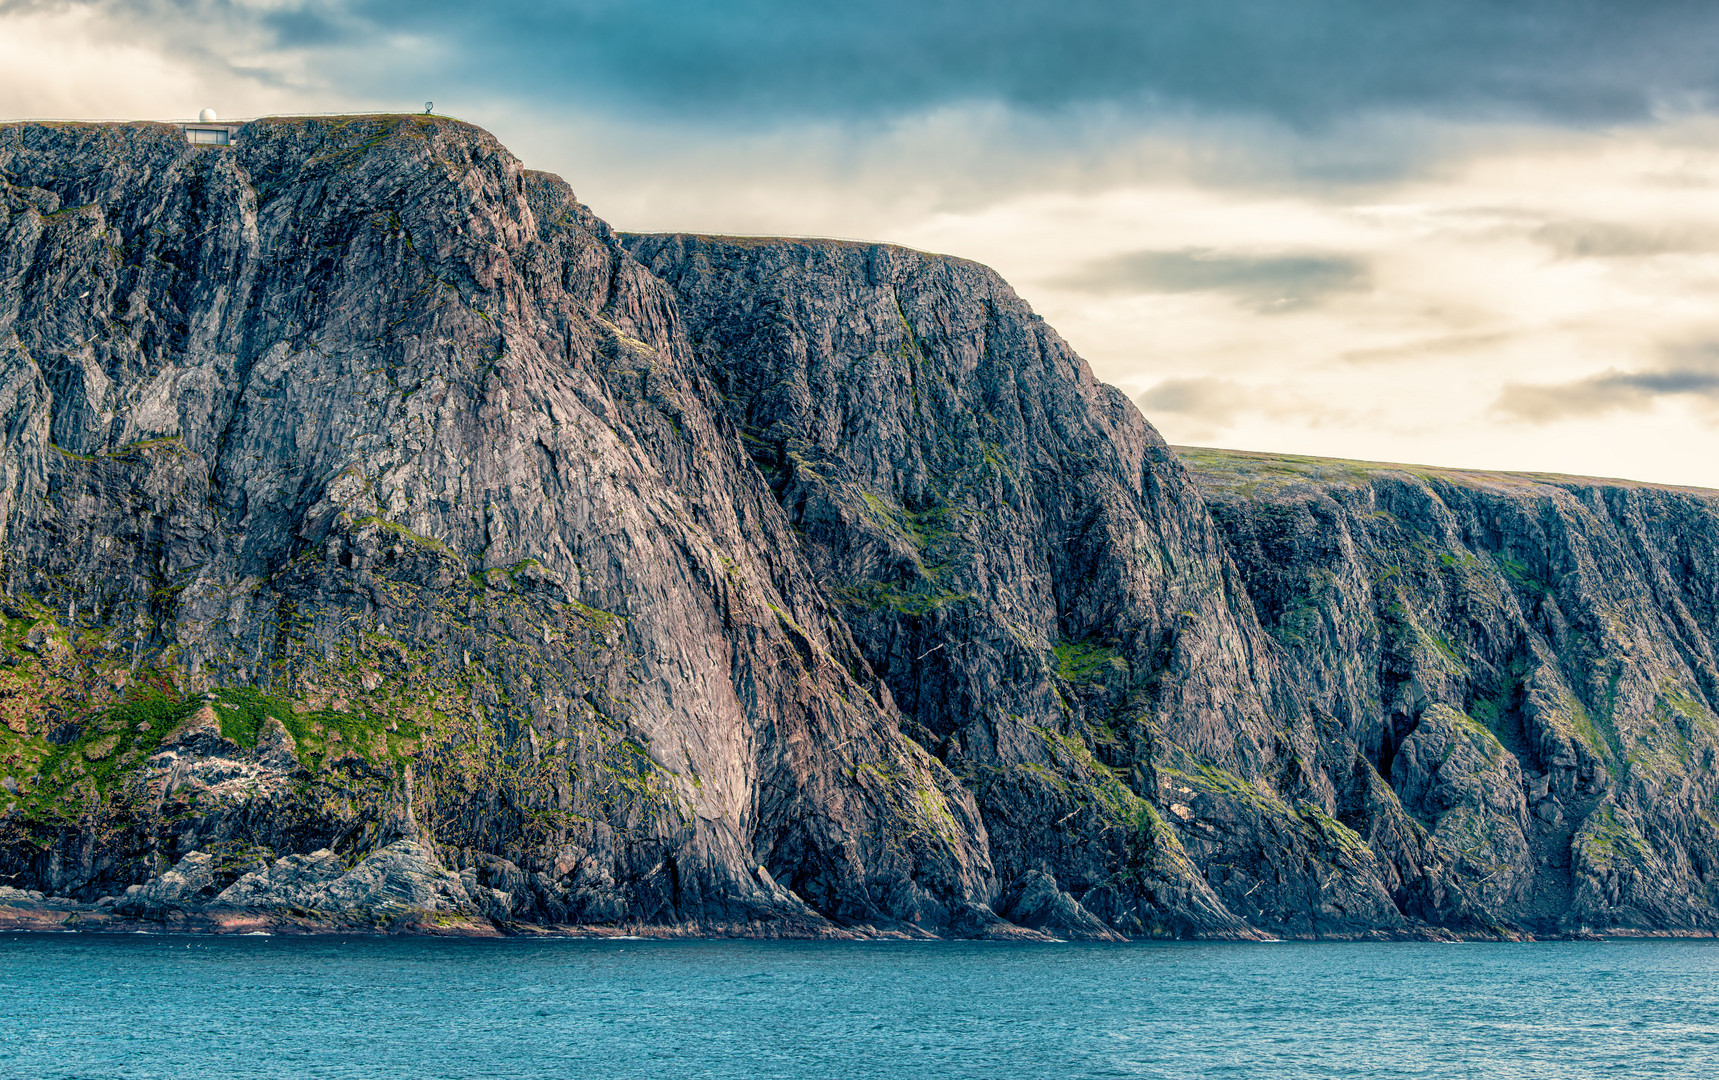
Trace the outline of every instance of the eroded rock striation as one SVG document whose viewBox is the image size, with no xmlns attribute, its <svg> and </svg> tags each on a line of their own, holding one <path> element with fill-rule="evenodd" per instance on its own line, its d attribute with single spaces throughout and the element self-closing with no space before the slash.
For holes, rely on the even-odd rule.
<svg viewBox="0 0 1719 1080">
<path fill-rule="evenodd" d="M 194 147 L 166 124 L 0 126 L 0 578 L 0 924 L 108 926 L 141 919 L 191 929 L 610 930 L 755 935 L 1337 936 L 1711 931 L 1714 768 L 1713 494 L 1174 451 L 989 269 L 879 244 L 613 234 L 556 178 L 527 171 L 486 132 L 442 118 L 257 120 L 229 146 Z"/>
</svg>

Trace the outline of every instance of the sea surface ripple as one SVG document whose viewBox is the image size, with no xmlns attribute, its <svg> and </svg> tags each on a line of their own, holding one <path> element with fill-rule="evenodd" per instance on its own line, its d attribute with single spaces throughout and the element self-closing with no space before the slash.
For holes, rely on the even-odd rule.
<svg viewBox="0 0 1719 1080">
<path fill-rule="evenodd" d="M 1467 1078 L 1708 1077 L 1719 1075 L 1719 943 L 1683 941 L 1509 944 L 1146 944 L 852 943 L 121 936 L 0 934 L 0 1077 L 133 1079 L 282 1077 L 429 1080 L 436 1078 L 969 1078 L 1056 1077 Z"/>
</svg>

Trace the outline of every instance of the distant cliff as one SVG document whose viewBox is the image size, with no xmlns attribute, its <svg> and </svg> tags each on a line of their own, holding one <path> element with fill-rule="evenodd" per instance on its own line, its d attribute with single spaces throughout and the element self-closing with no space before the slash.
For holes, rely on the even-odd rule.
<svg viewBox="0 0 1719 1080">
<path fill-rule="evenodd" d="M 1402 844 L 1403 821 L 1353 800 L 1337 813 L 1384 857 L 1399 907 L 1425 919 L 1451 919 L 1456 912 L 1539 930 L 1589 928 L 1712 930 L 1719 896 L 1719 732 L 1714 710 L 1719 701 L 1719 492 L 1560 476 L 1503 474 L 1189 449 L 1180 451 L 1205 497 L 1300 696 L 1359 755 L 1354 768 L 1376 789 L 1382 777 L 1410 818 Z M 1440 884 L 1458 894 L 1441 902 Z"/>
<path fill-rule="evenodd" d="M 1125 936 L 1489 936 L 1605 930 L 1704 932 L 1719 923 L 1705 885 L 1714 844 L 1713 495 L 1642 487 L 1174 451 L 989 269 L 957 259 L 840 242 L 614 235 L 556 178 L 527 171 L 485 132 L 435 117 L 359 117 L 248 123 L 231 146 L 193 147 L 163 124 L 0 126 L 6 225 L 0 253 L 0 925 L 111 926 L 142 919 L 205 929 L 371 927 L 430 932 L 593 930 L 762 935 Z"/>
</svg>

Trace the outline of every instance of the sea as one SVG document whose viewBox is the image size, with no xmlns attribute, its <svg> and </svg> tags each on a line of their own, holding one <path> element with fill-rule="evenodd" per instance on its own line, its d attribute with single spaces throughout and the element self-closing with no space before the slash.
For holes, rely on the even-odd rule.
<svg viewBox="0 0 1719 1080">
<path fill-rule="evenodd" d="M 1719 943 L 1700 941 L 1495 943 L 1173 943 L 785 942 L 539 939 L 455 940 L 370 937 L 190 937 L 166 935 L 0 934 L 0 1077 L 165 1080 L 239 1078 L 534 1078 L 1015 1078 L 1062 1077 L 1434 1078 L 1719 1077 Z"/>
</svg>

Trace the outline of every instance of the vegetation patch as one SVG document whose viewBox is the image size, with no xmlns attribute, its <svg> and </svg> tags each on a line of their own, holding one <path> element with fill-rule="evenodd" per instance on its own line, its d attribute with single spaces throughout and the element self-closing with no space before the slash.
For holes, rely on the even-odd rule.
<svg viewBox="0 0 1719 1080">
<path fill-rule="evenodd" d="M 1551 596 L 1555 594 L 1555 588 L 1548 582 L 1537 576 L 1527 564 L 1504 555 L 1496 556 L 1501 573 L 1517 588 L 1532 595 Z"/>
<path fill-rule="evenodd" d="M 354 529 L 369 526 L 376 526 L 393 535 L 417 546 L 427 548 L 450 558 L 458 558 L 449 546 L 440 540 L 420 534 L 401 524 L 374 515 L 357 518 L 353 523 Z"/>
<path fill-rule="evenodd" d="M 1428 712 L 1429 717 L 1435 711 L 1443 713 L 1457 733 L 1461 734 L 1481 755 L 1487 763 L 1496 763 L 1503 759 L 1508 752 L 1498 737 L 1489 726 L 1466 713 L 1447 706 L 1435 705 Z M 1447 758 L 1451 747 L 1447 744 Z"/>
<path fill-rule="evenodd" d="M 1509 660 L 1498 674 L 1490 693 L 1478 694 L 1468 705 L 1467 714 L 1484 725 L 1503 743 L 1520 735 L 1520 721 L 1513 725 L 1512 718 L 1532 664 L 1526 657 L 1518 656 Z"/>
<path fill-rule="evenodd" d="M 1196 477 L 1202 488 L 1221 488 L 1250 499 L 1299 484 L 1314 483 L 1356 486 L 1368 482 L 1376 474 L 1401 469 L 1387 464 L 1284 454 L 1270 454 L 1199 447 L 1176 446 L 1171 449 Z"/>
<path fill-rule="evenodd" d="M 1173 780 L 1180 780 L 1195 790 L 1236 800 L 1246 804 L 1261 813 L 1281 818 L 1290 818 L 1290 808 L 1274 795 L 1266 793 L 1229 770 L 1198 760 L 1182 752 L 1183 768 L 1164 766 L 1160 769 L 1162 775 Z"/>
<path fill-rule="evenodd" d="M 1325 618 L 1326 597 L 1337 591 L 1336 576 L 1329 571 L 1320 568 L 1314 570 L 1305 580 L 1305 590 L 1289 602 L 1268 628 L 1268 632 L 1282 644 L 1292 648 L 1307 644 L 1320 627 Z"/>
<path fill-rule="evenodd" d="M 1371 862 L 1374 856 L 1365 841 L 1354 831 L 1316 804 L 1302 801 L 1295 809 L 1295 817 L 1304 827 L 1304 831 L 1321 849 L 1339 852 L 1358 862 Z"/>
<path fill-rule="evenodd" d="M 317 769 L 331 758 L 353 753 L 374 762 L 407 760 L 416 751 L 420 731 L 410 718 L 395 711 L 377 712 L 366 706 L 352 712 L 325 708 L 297 712 L 293 702 L 247 687 L 217 690 L 212 706 L 220 722 L 221 734 L 246 749 L 254 748 L 267 717 L 277 719 L 294 739 L 300 763 L 308 768 Z"/>
<path fill-rule="evenodd" d="M 1619 765 L 1625 761 L 1624 749 L 1609 715 L 1604 713 L 1596 716 L 1574 697 L 1566 695 L 1561 702 L 1564 708 L 1564 715 L 1573 734 L 1597 756 L 1613 766 Z"/>
<path fill-rule="evenodd" d="M 1129 663 L 1114 646 L 1091 641 L 1077 642 L 1065 638 L 1060 640 L 1053 648 L 1057 674 L 1065 682 L 1074 687 L 1107 685 L 1118 679 L 1127 679 L 1131 670 Z"/>
<path fill-rule="evenodd" d="M 1573 845 L 1588 868 L 1600 874 L 1645 865 L 1653 859 L 1653 854 L 1633 824 L 1621 815 L 1609 798 L 1593 811 L 1577 833 Z"/>
<path fill-rule="evenodd" d="M 6 799 L 20 811 L 27 824 L 71 823 L 79 819 L 87 801 L 103 799 L 123 786 L 157 748 L 165 735 L 203 704 L 201 698 L 184 698 L 166 694 L 146 683 L 140 683 L 126 700 L 108 707 L 94 709 L 75 722 L 81 731 L 71 742 L 57 745 L 42 737 L 23 735 L 0 728 L 0 759 L 21 785 L 18 794 Z"/>
<path fill-rule="evenodd" d="M 954 605 L 974 601 L 975 597 L 969 592 L 946 589 L 926 578 L 907 584 L 871 581 L 842 586 L 834 590 L 834 597 L 839 604 L 875 612 L 891 611 L 909 616 L 924 616 Z"/>
</svg>

